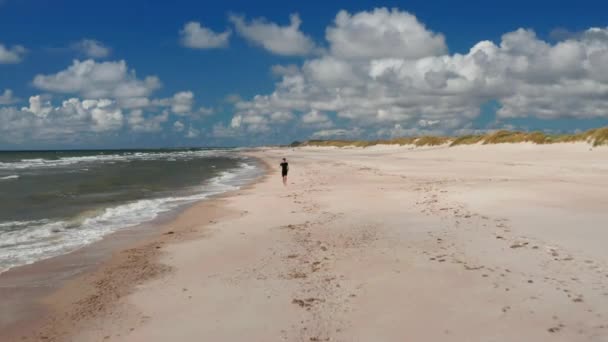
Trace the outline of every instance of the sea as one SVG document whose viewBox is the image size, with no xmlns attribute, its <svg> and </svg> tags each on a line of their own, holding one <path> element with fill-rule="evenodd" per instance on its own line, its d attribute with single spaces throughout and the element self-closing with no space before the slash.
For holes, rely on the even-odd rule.
<svg viewBox="0 0 608 342">
<path fill-rule="evenodd" d="M 0 274 L 12 268 L 67 253 L 99 240 L 108 234 L 153 220 L 161 214 L 226 191 L 234 190 L 252 182 L 263 174 L 262 169 L 256 160 L 241 155 L 235 149 L 163 149 L 157 150 L 39 151 L 0 152 Z"/>
</svg>

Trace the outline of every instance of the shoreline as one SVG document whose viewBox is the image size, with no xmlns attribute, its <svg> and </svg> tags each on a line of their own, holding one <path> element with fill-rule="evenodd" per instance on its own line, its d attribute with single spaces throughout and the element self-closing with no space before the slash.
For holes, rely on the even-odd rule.
<svg viewBox="0 0 608 342">
<path fill-rule="evenodd" d="M 68 253 L 13 268 L 0 274 L 0 301 L 7 304 L 13 310 L 6 310 L 0 317 L 0 339 L 28 339 L 45 336 L 44 340 L 56 340 L 66 333 L 62 328 L 57 328 L 56 322 L 59 317 L 76 313 L 81 317 L 91 305 L 99 312 L 100 306 L 107 306 L 131 290 L 137 284 L 171 271 L 157 263 L 164 247 L 168 244 L 179 242 L 193 232 L 192 228 L 185 227 L 178 223 L 194 213 L 204 213 L 203 218 L 212 223 L 231 214 L 222 208 L 222 202 L 226 198 L 248 189 L 268 176 L 269 166 L 261 159 L 247 155 L 253 158 L 262 171 L 258 178 L 240 188 L 212 195 L 207 198 L 183 205 L 160 215 L 153 220 L 110 233 L 99 240 Z M 117 270 L 121 272 L 122 284 L 114 284 L 115 294 L 104 294 L 96 288 L 96 283 L 113 283 L 112 276 Z M 131 271 L 140 271 L 143 265 L 144 271 L 132 273 Z M 204 230 L 206 223 L 199 227 Z M 103 298 L 108 296 L 116 298 Z"/>
</svg>

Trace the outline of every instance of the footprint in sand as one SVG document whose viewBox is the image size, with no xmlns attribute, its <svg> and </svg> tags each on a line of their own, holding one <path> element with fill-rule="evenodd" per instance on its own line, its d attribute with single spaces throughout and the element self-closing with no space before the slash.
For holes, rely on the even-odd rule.
<svg viewBox="0 0 608 342">
<path fill-rule="evenodd" d="M 517 242 L 512 245 L 509 247 L 513 249 L 526 247 L 529 243 L 527 242 Z"/>
<path fill-rule="evenodd" d="M 309 309 L 316 303 L 321 303 L 325 302 L 325 300 L 311 297 L 312 298 L 302 299 L 293 299 L 291 303 L 296 304 L 299 306 L 303 308 Z"/>
<path fill-rule="evenodd" d="M 298 271 L 294 271 L 290 273 L 289 272 L 287 279 L 303 279 L 307 278 L 307 274 L 303 272 Z"/>
<path fill-rule="evenodd" d="M 552 327 L 547 330 L 548 332 L 552 333 L 556 333 L 560 331 L 561 329 L 565 327 L 565 325 L 563 324 L 559 324 L 558 326 Z"/>
</svg>

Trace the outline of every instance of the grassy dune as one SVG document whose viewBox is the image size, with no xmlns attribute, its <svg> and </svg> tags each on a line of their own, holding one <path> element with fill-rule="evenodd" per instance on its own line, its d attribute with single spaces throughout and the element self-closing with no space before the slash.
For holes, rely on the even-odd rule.
<svg viewBox="0 0 608 342">
<path fill-rule="evenodd" d="M 502 130 L 482 135 L 468 135 L 456 137 L 437 136 L 404 137 L 385 140 L 375 140 L 371 141 L 359 140 L 311 140 L 303 142 L 295 142 L 291 144 L 292 147 L 301 146 L 336 147 L 367 147 L 377 145 L 400 145 L 433 146 L 444 145 L 455 146 L 460 145 L 514 143 L 529 142 L 537 144 L 569 143 L 576 142 L 586 142 L 594 146 L 608 145 L 608 126 L 574 134 L 558 134 L 554 135 L 541 132 L 527 132 Z"/>
</svg>

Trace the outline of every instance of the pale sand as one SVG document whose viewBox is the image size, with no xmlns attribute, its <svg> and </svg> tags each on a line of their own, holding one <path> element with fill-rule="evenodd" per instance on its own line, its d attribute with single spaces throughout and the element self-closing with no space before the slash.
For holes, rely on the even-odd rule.
<svg viewBox="0 0 608 342">
<path fill-rule="evenodd" d="M 509 145 L 420 148 L 375 147 L 370 149 L 268 149 L 253 153 L 277 168 L 264 180 L 221 201 L 228 214 L 209 224 L 193 209 L 172 226 L 189 226 L 191 231 L 182 242 L 163 244 L 160 261 L 171 270 L 151 281 L 141 283 L 71 330 L 71 335 L 58 339 L 76 341 L 529 341 L 608 341 L 608 148 L 592 148 L 584 144 L 539 145 Z M 291 166 L 289 186 L 284 189 L 278 171 L 279 157 L 287 156 Z"/>
</svg>

